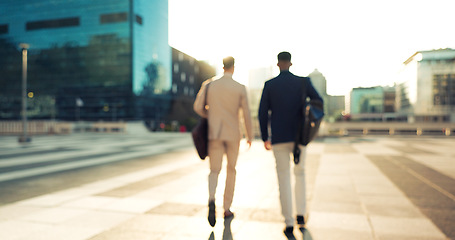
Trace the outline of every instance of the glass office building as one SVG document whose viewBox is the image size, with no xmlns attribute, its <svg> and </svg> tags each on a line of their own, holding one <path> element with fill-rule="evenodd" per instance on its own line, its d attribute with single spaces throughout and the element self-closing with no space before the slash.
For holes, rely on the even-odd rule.
<svg viewBox="0 0 455 240">
<path fill-rule="evenodd" d="M 26 43 L 30 45 L 28 53 L 28 118 L 53 118 L 65 120 L 99 120 L 158 119 L 169 112 L 171 83 L 171 50 L 168 44 L 168 0 L 0 0 L 0 119 L 19 119 L 21 106 L 21 84 L 22 58 L 19 43 Z"/>
</svg>

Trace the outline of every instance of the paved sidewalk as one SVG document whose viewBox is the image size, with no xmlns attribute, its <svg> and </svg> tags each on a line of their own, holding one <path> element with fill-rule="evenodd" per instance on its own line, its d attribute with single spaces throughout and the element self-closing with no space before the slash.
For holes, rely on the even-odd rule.
<svg viewBox="0 0 455 240">
<path fill-rule="evenodd" d="M 184 150 L 158 156 L 168 161 L 159 166 L 22 201 L 0 207 L 0 240 L 20 239 L 47 240 L 60 239 L 71 240 L 132 239 L 136 240 L 149 239 L 165 240 L 204 239 L 269 240 L 286 239 L 282 231 L 284 226 L 280 212 L 278 192 L 273 153 L 263 150 L 262 142 L 253 142 L 253 147 L 248 151 L 242 147 L 237 167 L 237 183 L 233 206 L 236 217 L 226 223 L 222 217 L 222 194 L 224 187 L 224 167 L 220 177 L 217 198 L 217 225 L 212 229 L 207 222 L 207 184 L 208 162 L 199 160 L 193 150 Z M 353 138 L 335 138 L 312 143 L 308 150 L 306 166 L 310 217 L 306 232 L 295 230 L 296 239 L 311 239 L 324 240 L 343 239 L 438 240 L 449 239 L 442 232 L 375 163 L 371 156 L 385 156 L 401 158 L 411 158 L 424 164 L 428 164 L 419 152 L 408 151 L 411 146 L 440 152 L 428 166 L 454 179 L 455 139 L 436 139 L 437 144 L 431 145 L 419 140 L 405 140 L 390 138 L 357 139 Z M 447 197 L 453 196 L 449 190 Z"/>
</svg>

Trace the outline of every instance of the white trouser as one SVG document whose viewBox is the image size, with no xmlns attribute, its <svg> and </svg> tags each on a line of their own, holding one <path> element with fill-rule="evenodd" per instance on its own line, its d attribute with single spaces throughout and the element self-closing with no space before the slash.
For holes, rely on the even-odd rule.
<svg viewBox="0 0 455 240">
<path fill-rule="evenodd" d="M 294 142 L 284 143 L 274 144 L 272 147 L 276 162 L 276 168 L 278 180 L 282 213 L 285 219 L 286 226 L 294 226 L 293 207 L 291 185 L 290 165 L 291 161 L 291 155 L 293 152 Z M 300 145 L 301 152 L 300 161 L 298 164 L 294 164 L 295 187 L 294 198 L 295 196 L 296 215 L 300 215 L 305 216 L 306 212 L 306 189 L 305 172 L 306 146 Z"/>
</svg>

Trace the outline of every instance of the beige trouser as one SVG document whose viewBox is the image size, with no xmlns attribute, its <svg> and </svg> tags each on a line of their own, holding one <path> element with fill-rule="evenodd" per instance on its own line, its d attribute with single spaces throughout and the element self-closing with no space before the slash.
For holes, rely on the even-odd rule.
<svg viewBox="0 0 455 240">
<path fill-rule="evenodd" d="M 229 210 L 231 206 L 233 198 L 234 193 L 236 173 L 236 169 L 235 169 L 239 151 L 239 145 L 240 141 L 230 141 L 214 140 L 209 140 L 209 145 L 210 172 L 208 179 L 209 184 L 209 201 L 214 201 L 218 181 L 218 177 L 222 167 L 222 160 L 225 153 L 227 157 L 227 169 L 225 189 L 224 196 L 224 203 L 223 203 L 225 211 Z"/>
<path fill-rule="evenodd" d="M 282 213 L 285 219 L 286 226 L 293 226 L 295 221 L 293 217 L 293 206 L 291 184 L 291 176 L 290 171 L 291 155 L 293 152 L 294 145 L 293 141 L 288 143 L 284 143 L 274 144 L 272 147 L 276 162 L 276 168 L 279 186 L 280 198 Z M 300 144 L 301 154 L 299 164 L 294 165 L 294 175 L 295 177 L 294 194 L 296 210 L 297 215 L 305 216 L 306 212 L 306 194 L 305 171 L 306 147 Z"/>
</svg>

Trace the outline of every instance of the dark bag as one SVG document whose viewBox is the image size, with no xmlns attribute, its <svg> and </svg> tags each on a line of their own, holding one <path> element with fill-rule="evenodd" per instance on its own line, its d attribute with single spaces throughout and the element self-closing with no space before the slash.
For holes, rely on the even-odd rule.
<svg viewBox="0 0 455 240">
<path fill-rule="evenodd" d="M 323 107 L 323 103 L 319 100 L 311 100 L 307 105 L 305 109 L 305 121 L 303 124 L 303 129 L 301 133 L 301 137 L 299 143 L 305 146 L 307 145 L 314 139 L 317 134 L 324 115 Z"/>
<path fill-rule="evenodd" d="M 293 154 L 294 156 L 294 160 L 295 164 L 298 164 L 300 160 L 300 151 L 299 144 L 306 146 L 315 138 L 319 130 L 320 125 L 324 116 L 323 105 L 322 101 L 318 100 L 311 100 L 307 103 L 306 99 L 302 99 L 302 103 L 305 108 L 303 108 L 300 122 L 298 131 L 295 142 Z M 303 81 L 303 91 L 305 91 L 305 84 Z"/>
<path fill-rule="evenodd" d="M 198 123 L 194 128 L 192 131 L 192 136 L 194 144 L 198 153 L 199 157 L 203 160 L 207 157 L 208 153 L 208 120 L 205 118 L 201 118 Z"/>
<path fill-rule="evenodd" d="M 192 136 L 194 144 L 198 153 L 199 157 L 203 160 L 208 156 L 208 122 L 207 118 L 201 118 L 197 124 L 193 129 L 192 132 Z M 206 87 L 205 97 L 204 102 L 204 108 L 207 104 L 207 95 L 209 83 Z"/>
</svg>

